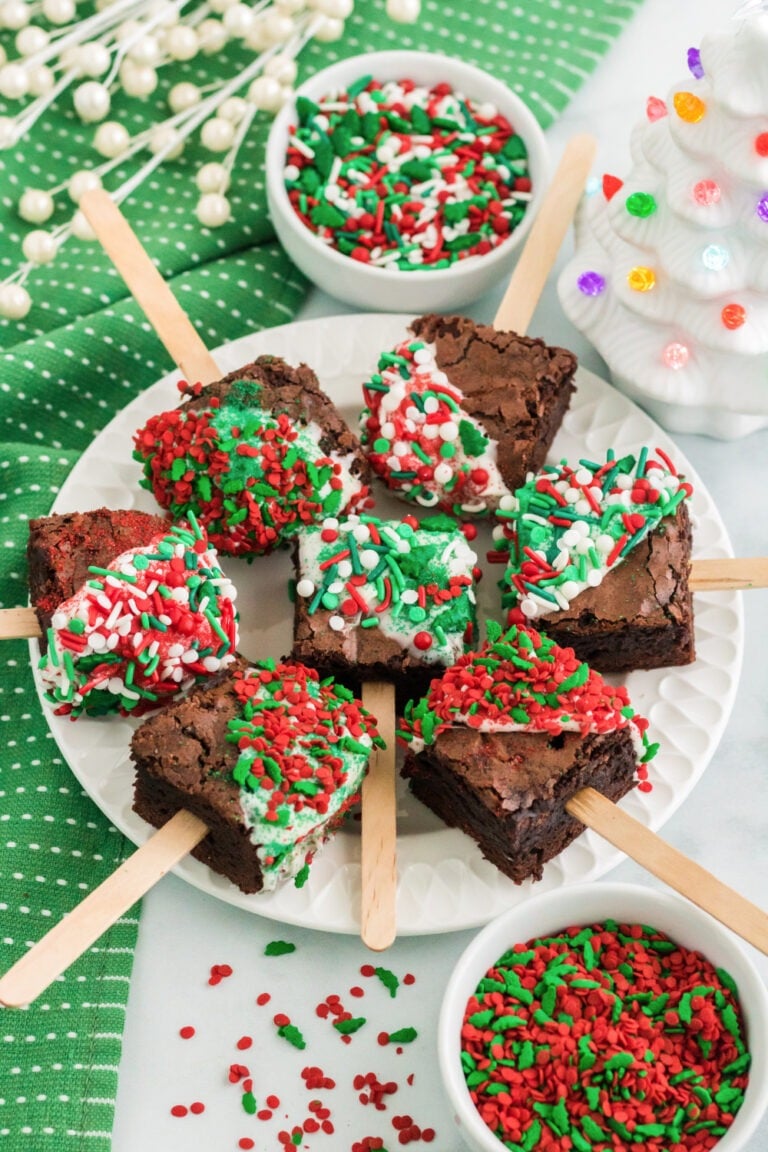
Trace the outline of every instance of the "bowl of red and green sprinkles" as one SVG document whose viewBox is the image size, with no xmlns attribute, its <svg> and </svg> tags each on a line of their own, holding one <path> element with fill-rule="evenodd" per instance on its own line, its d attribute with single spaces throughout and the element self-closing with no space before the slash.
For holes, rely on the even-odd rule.
<svg viewBox="0 0 768 1152">
<path fill-rule="evenodd" d="M 443 1082 L 465 1142 L 476 1152 L 736 1152 L 744 1148 L 768 1105 L 768 994 L 754 966 L 730 933 L 704 912 L 673 894 L 638 886 L 607 883 L 560 888 L 521 904 L 482 930 L 459 959 L 444 996 L 439 1025 L 438 1056 Z"/>
<path fill-rule="evenodd" d="M 390 51 L 349 58 L 318 73 L 301 86 L 275 119 L 268 142 L 266 169 L 269 212 L 281 243 L 298 267 L 320 288 L 357 308 L 384 311 L 437 311 L 461 308 L 490 290 L 509 273 L 518 248 L 530 227 L 547 184 L 549 161 L 545 138 L 532 112 L 515 93 L 483 70 L 448 57 L 419 52 Z"/>
</svg>

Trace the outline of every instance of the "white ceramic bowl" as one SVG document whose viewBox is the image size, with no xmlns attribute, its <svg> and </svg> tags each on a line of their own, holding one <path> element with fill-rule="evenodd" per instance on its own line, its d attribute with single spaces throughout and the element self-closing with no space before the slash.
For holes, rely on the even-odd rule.
<svg viewBox="0 0 768 1152">
<path fill-rule="evenodd" d="M 612 919 L 625 923 L 647 923 L 682 945 L 699 951 L 717 967 L 725 967 L 737 984 L 752 1057 L 750 1077 L 742 1105 L 731 1127 L 716 1145 L 716 1152 L 736 1152 L 744 1148 L 768 1104 L 768 994 L 755 967 L 725 928 L 695 906 L 673 894 L 633 885 L 603 883 L 568 887 L 552 891 L 515 907 L 482 930 L 461 956 L 450 979 L 442 1004 L 438 1034 L 438 1058 L 442 1078 L 456 1121 L 469 1148 L 477 1152 L 504 1152 L 504 1146 L 483 1122 L 470 1097 L 460 1063 L 460 1030 L 466 1003 L 489 968 L 513 945 L 572 925 L 586 925 Z"/>
<path fill-rule="evenodd" d="M 280 242 L 299 269 L 322 290 L 360 309 L 419 313 L 460 309 L 486 292 L 509 273 L 521 243 L 529 230 L 548 182 L 549 156 L 543 133 L 529 108 L 506 86 L 482 70 L 458 60 L 428 53 L 402 50 L 373 53 L 349 58 L 317 73 L 297 90 L 294 98 L 281 109 L 272 126 L 267 146 L 266 183 L 269 211 Z M 323 243 L 299 219 L 288 198 L 283 177 L 289 130 L 296 120 L 295 97 L 303 95 L 315 100 L 368 74 L 379 80 L 410 78 L 429 87 L 444 80 L 470 98 L 494 103 L 526 141 L 533 194 L 523 219 L 507 240 L 488 254 L 465 259 L 444 270 L 404 272 L 364 265 Z"/>
</svg>

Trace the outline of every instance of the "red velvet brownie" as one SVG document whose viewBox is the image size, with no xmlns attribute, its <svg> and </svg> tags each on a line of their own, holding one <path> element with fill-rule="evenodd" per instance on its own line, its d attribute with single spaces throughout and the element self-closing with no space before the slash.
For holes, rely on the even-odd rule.
<svg viewBox="0 0 768 1152">
<path fill-rule="evenodd" d="M 416 319 L 410 327 L 413 335 L 380 357 L 377 371 L 364 386 L 365 408 L 361 416 L 361 441 L 375 473 L 404 499 L 428 508 L 440 508 L 461 517 L 484 515 L 496 508 L 502 497 L 524 482 L 527 473 L 541 466 L 570 401 L 577 361 L 570 352 L 534 339 L 476 324 L 466 317 L 428 315 Z"/>
<path fill-rule="evenodd" d="M 508 562 L 502 582 L 502 602 L 511 623 L 531 623 L 544 629 L 560 646 L 573 647 L 579 657 L 604 672 L 621 672 L 690 663 L 694 658 L 693 604 L 689 583 L 691 544 L 691 526 L 686 502 L 692 490 L 663 452 L 643 450 L 617 460 L 612 452 L 600 463 L 585 461 L 547 465 L 502 503 L 497 515 L 499 552 L 493 555 Z"/>
<path fill-rule="evenodd" d="M 152 491 L 159 504 L 178 519 L 194 513 L 207 530 L 212 543 L 222 552 L 250 556 L 268 553 L 285 544 L 302 526 L 367 505 L 369 470 L 358 441 L 319 386 L 314 373 L 304 364 L 295 369 L 279 358 L 264 356 L 205 388 L 183 384 L 179 388 L 187 400 L 180 407 L 153 417 L 136 433 L 134 457 L 144 466 L 142 485 Z"/>
<path fill-rule="evenodd" d="M 31 597 L 43 632 L 40 672 L 47 700 L 61 713 L 76 718 L 81 714 L 140 713 L 158 706 L 233 661 L 237 642 L 235 589 L 219 568 L 217 554 L 196 522 L 175 526 L 156 516 L 130 511 L 113 511 L 103 508 L 92 512 L 50 516 L 31 521 L 28 548 Z"/>
<path fill-rule="evenodd" d="M 562 649 L 540 633 L 513 625 L 504 634 L 498 624 L 488 623 L 489 641 L 478 651 L 466 655 L 431 685 L 427 696 L 408 705 L 399 734 L 407 748 L 403 771 L 415 796 L 451 826 L 459 828 L 476 840 L 483 854 L 514 882 L 541 878 L 543 865 L 566 847 L 584 828 L 565 809 L 566 802 L 585 786 L 594 787 L 615 802 L 639 782 L 639 788 L 648 789 L 646 763 L 657 751 L 647 738 L 647 722 L 633 711 L 625 688 L 611 688 L 569 649 Z"/>
<path fill-rule="evenodd" d="M 299 886 L 304 882 L 313 853 L 338 826 L 345 812 L 356 802 L 371 750 L 382 744 L 373 719 L 344 687 L 320 680 L 316 672 L 298 665 L 267 661 L 251 667 L 242 662 L 147 721 L 133 734 L 131 753 L 136 766 L 134 810 L 158 828 L 183 807 L 206 822 L 210 832 L 192 854 L 248 893 L 272 890 L 284 878 L 295 877 Z"/>
</svg>

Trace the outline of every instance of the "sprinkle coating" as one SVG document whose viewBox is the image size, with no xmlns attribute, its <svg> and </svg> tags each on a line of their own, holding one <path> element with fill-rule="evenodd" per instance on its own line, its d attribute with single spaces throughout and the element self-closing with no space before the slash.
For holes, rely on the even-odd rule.
<svg viewBox="0 0 768 1152">
<path fill-rule="evenodd" d="M 434 345 L 412 338 L 380 356 L 376 372 L 363 387 L 366 406 L 360 416 L 362 444 L 375 473 L 404 499 L 427 508 L 438 508 L 458 516 L 486 515 L 510 492 L 497 467 L 497 445 L 482 424 L 462 408 L 463 394 L 437 366 Z"/>
<path fill-rule="evenodd" d="M 679 504 L 691 496 L 693 487 L 679 475 L 664 451 L 642 448 L 639 454 L 617 458 L 610 449 L 603 464 L 581 459 L 574 467 L 564 461 L 544 468 L 501 505 L 497 513 L 496 550 L 489 558 L 508 562 L 501 584 L 503 606 L 509 609 L 509 622 L 522 623 L 566 608 L 586 588 L 599 586 L 606 574 L 623 560 L 634 547 L 666 517 L 673 516 Z"/>
<path fill-rule="evenodd" d="M 123 552 L 106 568 L 90 567 L 91 579 L 53 612 L 46 653 L 39 662 L 46 698 L 58 712 L 76 718 L 83 713 L 94 716 L 116 713 L 139 715 L 162 704 L 233 662 L 238 636 L 234 603 L 237 591 L 218 566 L 218 558 L 205 533 L 191 515 L 189 527 L 177 525 L 145 547 Z"/>
<path fill-rule="evenodd" d="M 178 518 L 192 511 L 207 528 L 211 540 L 221 552 L 250 556 L 269 553 L 284 544 L 301 526 L 365 503 L 368 487 L 353 470 L 354 456 L 325 449 L 320 442 L 327 443 L 325 430 L 309 418 L 264 402 L 262 383 L 253 379 L 235 380 L 217 394 L 212 389 L 208 403 L 190 403 L 152 417 L 134 438 L 134 456 L 144 467 L 142 486 L 151 490 L 162 507 Z M 197 402 L 203 394 L 199 385 L 180 384 L 180 391 Z"/>
<path fill-rule="evenodd" d="M 457 724 L 484 731 L 529 731 L 556 735 L 570 729 L 583 734 L 609 732 L 630 727 L 639 755 L 638 777 L 644 781 L 648 773 L 644 766 L 659 750 L 647 737 L 648 721 L 633 709 L 625 686 L 610 687 L 597 672 L 576 658 L 572 649 L 560 647 L 538 631 L 514 625 L 504 631 L 496 621 L 487 622 L 488 641 L 478 650 L 464 655 L 438 679 L 433 680 L 427 697 L 408 704 L 398 737 L 416 751 L 433 743 L 440 732 Z"/>
</svg>

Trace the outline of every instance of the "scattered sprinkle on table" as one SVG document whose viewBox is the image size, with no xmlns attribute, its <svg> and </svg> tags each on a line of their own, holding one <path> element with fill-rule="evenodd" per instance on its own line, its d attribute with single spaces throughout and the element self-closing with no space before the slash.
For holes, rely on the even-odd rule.
<svg viewBox="0 0 768 1152">
<path fill-rule="evenodd" d="M 382 82 L 365 75 L 345 90 L 328 94 L 317 103 L 303 96 L 297 99 L 297 121 L 289 139 L 284 176 L 289 198 L 300 220 L 324 242 L 340 253 L 375 267 L 417 270 L 445 269 L 459 260 L 484 255 L 503 243 L 521 222 L 532 194 L 526 144 L 494 104 L 473 101 L 443 82 L 427 89 L 408 79 Z"/>
</svg>

